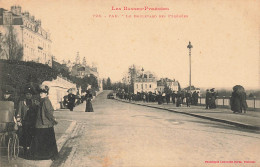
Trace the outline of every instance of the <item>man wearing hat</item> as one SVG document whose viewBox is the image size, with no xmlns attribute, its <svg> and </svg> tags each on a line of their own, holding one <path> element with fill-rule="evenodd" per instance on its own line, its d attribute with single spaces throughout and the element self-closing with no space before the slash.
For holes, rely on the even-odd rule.
<svg viewBox="0 0 260 167">
<path fill-rule="evenodd" d="M 209 89 L 207 89 L 206 92 L 206 109 L 209 109 L 209 106 L 211 98 L 211 92 L 210 94 Z"/>
<path fill-rule="evenodd" d="M 1 87 L 2 93 L 1 101 L 13 101 L 14 100 L 12 96 L 12 95 L 14 92 L 14 88 L 12 86 L 8 85 L 5 85 Z"/>
<path fill-rule="evenodd" d="M 18 108 L 17 119 L 22 130 L 22 133 L 20 139 L 20 143 L 24 150 L 24 155 L 27 156 L 27 152 L 31 144 L 35 129 L 35 124 L 37 113 L 37 111 L 39 107 L 39 102 L 36 100 L 32 99 L 34 92 L 32 88 L 33 87 L 26 87 L 24 90 L 25 98 L 19 102 Z"/>
<path fill-rule="evenodd" d="M 211 96 L 210 101 L 209 108 L 212 109 L 216 108 L 216 104 L 215 99 L 216 101 L 216 95 L 215 88 L 214 88 L 210 89 L 210 91 Z"/>
<path fill-rule="evenodd" d="M 69 111 L 73 111 L 74 106 L 75 108 L 75 104 L 76 96 L 72 93 L 72 89 L 68 90 L 69 94 L 68 95 L 68 108 L 71 110 Z"/>
</svg>

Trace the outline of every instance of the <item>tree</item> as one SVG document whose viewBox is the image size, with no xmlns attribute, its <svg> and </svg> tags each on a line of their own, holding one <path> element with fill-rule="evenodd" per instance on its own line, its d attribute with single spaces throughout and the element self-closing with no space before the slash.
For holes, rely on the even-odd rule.
<svg viewBox="0 0 260 167">
<path fill-rule="evenodd" d="M 103 89 L 106 90 L 107 90 L 106 80 L 104 78 L 102 81 L 103 85 Z"/>
<path fill-rule="evenodd" d="M 85 66 L 87 65 L 86 60 L 85 56 L 84 58 L 83 56 L 82 65 Z"/>
<path fill-rule="evenodd" d="M 107 88 L 108 90 L 112 89 L 112 85 L 110 77 L 107 78 L 106 86 L 107 84 Z"/>
<path fill-rule="evenodd" d="M 133 65 L 128 68 L 128 76 L 130 81 L 129 92 L 132 92 L 133 94 L 134 90 L 134 83 L 136 78 L 140 75 L 141 75 L 140 71 L 138 69 L 137 71 L 136 65 L 133 64 Z"/>
<path fill-rule="evenodd" d="M 6 59 L 13 60 L 20 60 L 18 61 L 22 60 L 23 56 L 23 49 L 22 45 L 18 43 L 17 36 L 17 32 L 16 34 L 14 27 L 12 25 L 8 25 L 10 26 L 7 26 L 7 32 L 5 36 L 4 43 L 4 44 L 6 47 L 8 51 L 8 58 Z"/>
<path fill-rule="evenodd" d="M 181 86 L 179 82 L 178 83 L 178 91 L 181 91 Z"/>
<path fill-rule="evenodd" d="M 167 82 L 164 82 L 164 92 L 167 93 L 172 93 L 172 92 L 171 88 L 167 85 Z"/>
</svg>

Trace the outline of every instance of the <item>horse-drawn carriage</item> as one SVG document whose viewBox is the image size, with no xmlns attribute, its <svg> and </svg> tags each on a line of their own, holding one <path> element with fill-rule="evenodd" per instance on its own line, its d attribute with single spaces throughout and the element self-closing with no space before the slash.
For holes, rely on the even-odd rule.
<svg viewBox="0 0 260 167">
<path fill-rule="evenodd" d="M 15 117 L 14 103 L 10 101 L 0 101 L 0 153 L 1 157 L 0 158 L 7 157 L 8 161 L 10 161 L 17 158 L 19 153 L 19 139 L 17 134 L 16 121 L 14 115 Z"/>
</svg>

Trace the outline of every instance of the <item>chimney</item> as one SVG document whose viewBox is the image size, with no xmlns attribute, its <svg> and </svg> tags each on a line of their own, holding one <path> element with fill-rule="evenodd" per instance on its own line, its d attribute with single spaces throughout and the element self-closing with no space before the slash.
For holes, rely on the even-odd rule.
<svg viewBox="0 0 260 167">
<path fill-rule="evenodd" d="M 16 12 L 16 6 L 11 6 L 11 11 L 14 15 Z"/>
<path fill-rule="evenodd" d="M 21 15 L 21 6 L 17 6 L 17 15 Z"/>
<path fill-rule="evenodd" d="M 11 6 L 11 12 L 16 15 L 21 15 L 21 7 L 19 6 Z"/>
</svg>

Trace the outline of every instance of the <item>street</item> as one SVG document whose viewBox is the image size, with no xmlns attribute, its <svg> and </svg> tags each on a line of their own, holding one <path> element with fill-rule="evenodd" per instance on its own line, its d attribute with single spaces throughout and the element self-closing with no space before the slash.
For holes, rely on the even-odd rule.
<svg viewBox="0 0 260 167">
<path fill-rule="evenodd" d="M 0 167 L 208 167 L 260 167 L 260 103 L 259 14 L 260 0 L 231 0 L 222 2 L 216 1 L 180 1 L 176 0 L 122 1 L 109 0 L 105 1 L 71 0 L 0 0 Z"/>
<path fill-rule="evenodd" d="M 52 163 L 52 166 L 86 166 L 95 167 L 99 166 L 106 167 L 139 166 L 156 167 L 163 166 L 167 167 L 176 166 L 248 166 L 259 166 L 260 164 L 258 156 L 260 155 L 260 136 L 258 132 L 243 129 L 229 125 L 174 113 L 167 111 L 129 104 L 106 98 L 108 91 L 105 91 L 93 101 L 94 113 L 85 113 L 85 103 L 78 106 L 71 112 L 67 110 L 54 112 L 57 119 L 65 119 L 76 120 L 77 124 L 69 139 L 60 151 L 60 159 Z"/>
</svg>

